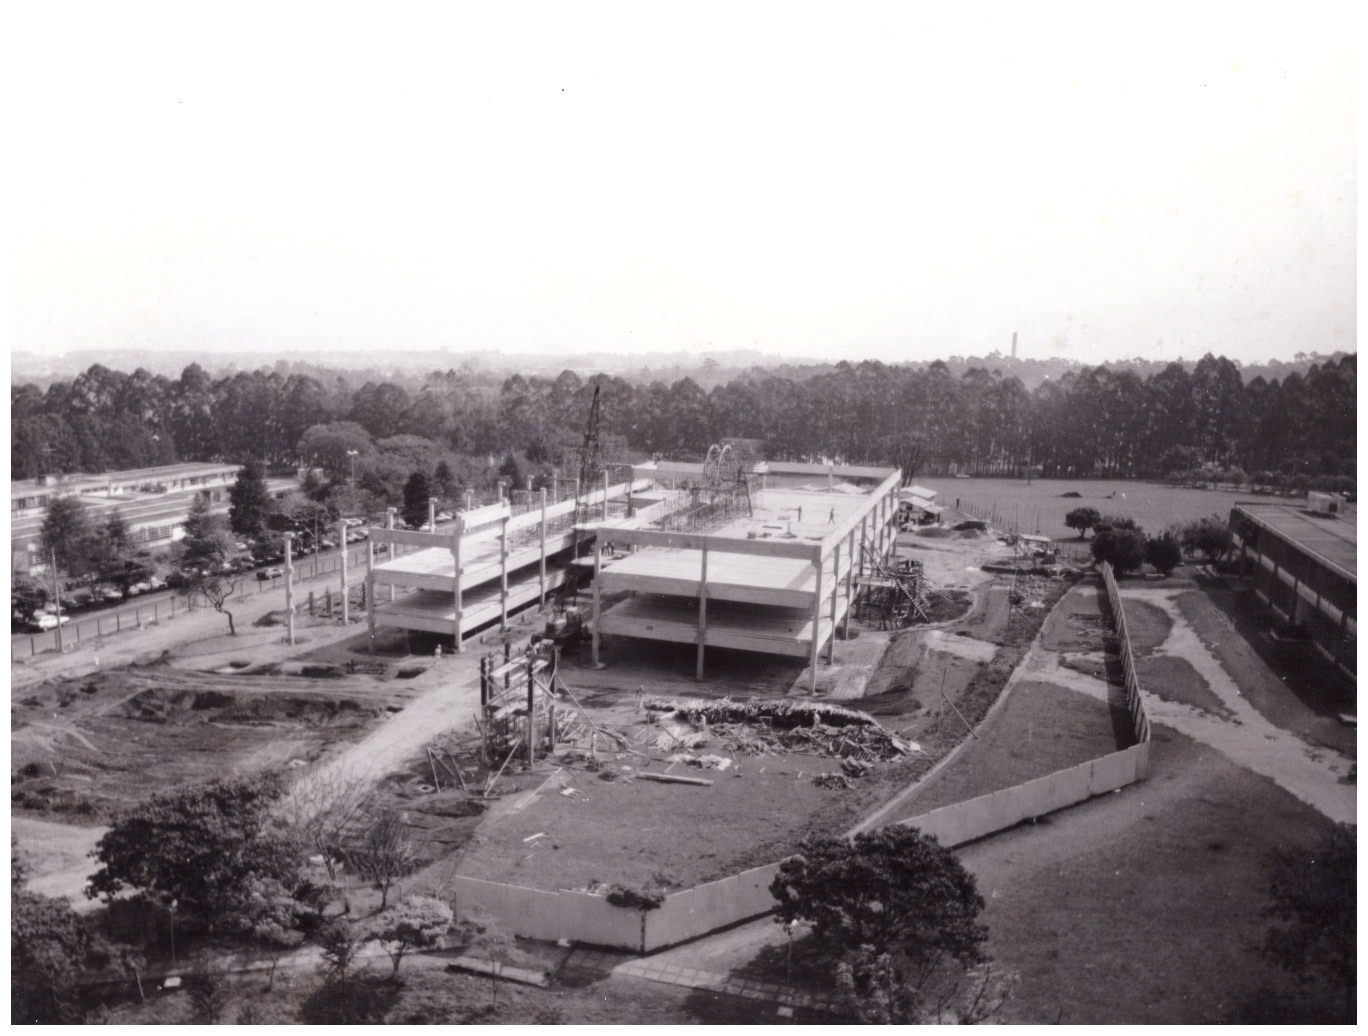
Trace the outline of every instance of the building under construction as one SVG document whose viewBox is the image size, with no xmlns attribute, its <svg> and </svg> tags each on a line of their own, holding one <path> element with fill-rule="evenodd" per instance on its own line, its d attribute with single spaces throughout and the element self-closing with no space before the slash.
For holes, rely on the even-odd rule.
<svg viewBox="0 0 1368 1036">
<path fill-rule="evenodd" d="M 829 465 L 767 464 L 737 469 L 712 456 L 705 464 L 654 463 L 633 467 L 634 479 L 650 483 L 663 499 L 630 521 L 602 528 L 600 534 L 630 552 L 608 558 L 596 550 L 591 623 L 593 660 L 598 663 L 602 636 L 623 636 L 697 645 L 696 676 L 703 677 L 709 646 L 808 659 L 813 690 L 822 649 L 831 657 L 837 626 L 848 622 L 857 576 L 888 553 L 896 533 L 898 473 L 897 469 Z"/>
<path fill-rule="evenodd" d="M 518 515 L 506 502 L 461 512 L 449 529 L 430 532 L 375 528 L 371 531 L 368 582 L 370 636 L 387 627 L 452 636 L 458 652 L 467 636 L 496 624 L 506 629 L 510 613 L 533 604 L 542 605 L 580 571 L 593 577 L 587 620 L 595 664 L 605 635 L 697 644 L 697 676 L 703 676 L 709 646 L 808 659 L 814 686 L 821 650 L 831 653 L 837 626 L 848 621 L 859 582 L 879 577 L 896 533 L 899 473 L 895 468 L 758 463 L 728 446 L 719 446 L 701 463 L 655 462 L 633 466 L 630 479 L 551 504 L 545 501 Z M 376 553 L 394 552 L 377 563 Z"/>
</svg>

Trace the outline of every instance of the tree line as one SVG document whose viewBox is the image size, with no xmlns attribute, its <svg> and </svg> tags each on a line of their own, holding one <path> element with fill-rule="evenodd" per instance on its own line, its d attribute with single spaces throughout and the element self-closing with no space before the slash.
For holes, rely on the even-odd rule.
<svg viewBox="0 0 1368 1036">
<path fill-rule="evenodd" d="M 311 374 L 264 369 L 212 378 L 196 364 L 174 379 L 140 370 L 127 374 L 96 365 L 70 381 L 12 386 L 12 477 L 138 467 L 180 461 L 261 461 L 271 468 L 327 461 L 335 476 L 384 452 L 439 454 L 457 467 L 471 458 L 488 467 L 510 455 L 532 465 L 573 462 L 596 386 L 602 399 L 601 435 L 608 453 L 698 458 L 711 443 L 730 437 L 762 440 L 771 459 L 790 460 L 826 454 L 857 463 L 896 463 L 928 473 L 1037 474 L 1047 477 L 1158 478 L 1186 472 L 1236 472 L 1273 485 L 1298 477 L 1352 477 L 1356 455 L 1356 355 L 1342 355 L 1275 378 L 1245 379 L 1233 361 L 1207 354 L 1190 369 L 1175 361 L 1144 377 L 1128 366 L 1075 367 L 1028 390 L 1020 379 L 986 366 L 924 365 L 844 362 L 810 372 L 753 368 L 707 390 L 691 377 L 650 382 L 611 375 L 505 376 L 467 368 L 354 383 L 339 372 Z M 338 436 L 354 440 L 338 453 Z"/>
</svg>

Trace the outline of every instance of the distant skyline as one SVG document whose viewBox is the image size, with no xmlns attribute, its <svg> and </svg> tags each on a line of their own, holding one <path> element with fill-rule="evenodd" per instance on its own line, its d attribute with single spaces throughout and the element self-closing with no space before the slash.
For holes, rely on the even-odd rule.
<svg viewBox="0 0 1368 1036">
<path fill-rule="evenodd" d="M 56 4 L 15 9 L 15 145 L 11 350 L 43 353 L 135 349 L 214 352 L 244 358 L 316 351 L 492 350 L 516 355 L 750 350 L 802 359 L 918 360 L 1009 351 L 1016 330 L 1020 356 L 1088 361 L 1222 354 L 1247 363 L 1356 348 L 1355 11 L 1346 4 L 1169 6 L 1029 5 L 394 5 L 363 21 L 357 8 L 315 5 Z"/>
</svg>

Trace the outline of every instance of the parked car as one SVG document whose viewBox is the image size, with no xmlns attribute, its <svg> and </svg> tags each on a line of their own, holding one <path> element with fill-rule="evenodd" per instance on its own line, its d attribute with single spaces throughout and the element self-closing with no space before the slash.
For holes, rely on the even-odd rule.
<svg viewBox="0 0 1368 1036">
<path fill-rule="evenodd" d="M 147 581 L 149 591 L 154 591 L 163 589 L 167 587 L 167 581 L 159 577 L 153 577 Z"/>
<path fill-rule="evenodd" d="M 343 522 L 350 527 L 357 527 L 365 524 L 365 520 L 363 518 L 355 517 L 343 519 Z"/>
<path fill-rule="evenodd" d="M 262 573 L 267 579 L 283 577 L 285 573 L 284 569 L 279 567 L 270 567 Z"/>
<path fill-rule="evenodd" d="M 107 587 L 101 589 L 98 593 L 99 599 L 108 602 L 119 601 L 123 599 L 123 594 L 119 589 L 112 587 Z"/>
<path fill-rule="evenodd" d="M 338 545 L 335 541 L 329 538 L 321 539 L 321 549 L 333 549 Z"/>
<path fill-rule="evenodd" d="M 438 512 L 436 516 L 437 522 L 449 522 L 454 519 L 454 515 L 448 511 Z"/>
<path fill-rule="evenodd" d="M 69 616 L 63 614 L 59 619 L 56 615 L 48 614 L 37 614 L 33 624 L 38 632 L 45 632 L 56 628 L 60 625 L 66 625 L 70 620 Z"/>
</svg>

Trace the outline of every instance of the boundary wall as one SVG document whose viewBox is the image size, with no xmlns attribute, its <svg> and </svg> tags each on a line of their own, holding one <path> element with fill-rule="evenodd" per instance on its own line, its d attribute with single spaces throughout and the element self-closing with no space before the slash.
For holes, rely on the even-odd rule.
<svg viewBox="0 0 1368 1036">
<path fill-rule="evenodd" d="M 614 907 L 601 896 L 569 891 L 547 892 L 459 876 L 453 879 L 458 911 L 474 908 L 494 916 L 518 935 L 539 939 L 572 941 L 649 953 L 770 912 L 775 904 L 768 888 L 778 873 L 782 860 L 668 895 L 656 910 L 636 911 Z M 897 823 L 936 836 L 947 848 L 960 845 L 1143 780 L 1149 773 L 1150 722 L 1142 700 L 1120 594 L 1110 564 L 1099 565 L 1107 598 L 1115 618 L 1129 709 L 1136 743 L 1126 748 L 1021 784 L 957 803 Z"/>
</svg>

